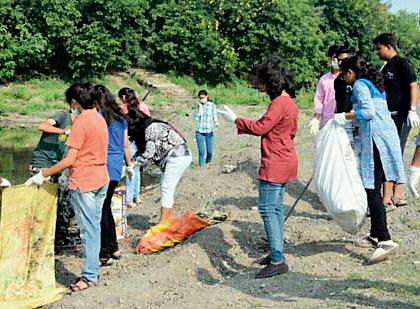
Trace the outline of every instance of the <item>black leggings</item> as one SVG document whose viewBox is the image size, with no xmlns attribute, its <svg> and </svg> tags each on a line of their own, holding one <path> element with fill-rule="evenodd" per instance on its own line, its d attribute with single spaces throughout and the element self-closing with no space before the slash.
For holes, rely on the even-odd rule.
<svg viewBox="0 0 420 309">
<path fill-rule="evenodd" d="M 118 250 L 118 243 L 116 237 L 115 224 L 111 209 L 111 202 L 115 189 L 118 185 L 118 181 L 110 180 L 108 188 L 106 198 L 105 198 L 102 210 L 101 227 L 101 248 L 99 257 L 104 259 L 106 258 L 110 258 L 113 253 Z"/>
<path fill-rule="evenodd" d="M 370 211 L 371 217 L 371 227 L 370 236 L 373 237 L 378 238 L 378 241 L 382 241 L 391 240 L 390 235 L 387 226 L 386 214 L 381 193 L 381 189 L 385 178 L 383 169 L 382 164 L 380 158 L 379 152 L 374 142 L 373 145 L 374 167 L 374 183 L 375 189 L 365 189 L 367 194 L 368 206 Z"/>
</svg>

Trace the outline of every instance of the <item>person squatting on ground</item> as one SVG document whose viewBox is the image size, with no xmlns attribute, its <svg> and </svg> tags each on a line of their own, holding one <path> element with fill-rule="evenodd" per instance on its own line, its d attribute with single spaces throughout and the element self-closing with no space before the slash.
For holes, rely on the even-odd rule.
<svg viewBox="0 0 420 309">
<path fill-rule="evenodd" d="M 195 134 L 199 156 L 199 166 L 202 167 L 206 164 L 211 162 L 213 154 L 214 137 L 214 133 L 218 126 L 219 125 L 217 116 L 216 105 L 211 101 L 209 101 L 207 91 L 201 89 L 198 93 L 199 101 L 194 105 L 193 110 L 193 117 L 196 122 L 196 129 Z"/>
<path fill-rule="evenodd" d="M 98 282 L 99 260 L 102 206 L 106 195 L 109 179 L 107 169 L 108 128 L 104 118 L 97 112 L 93 85 L 89 83 L 81 84 L 80 91 L 74 96 L 74 106 L 81 113 L 74 122 L 69 136 L 66 142 L 68 149 L 67 156 L 52 167 L 43 170 L 27 180 L 26 185 L 36 184 L 40 185 L 49 177 L 69 167 L 69 187 L 71 204 L 74 209 L 81 236 L 83 249 L 83 265 L 82 276 L 74 283 L 70 285 L 69 292 L 75 293 L 88 288 L 96 286 Z"/>
<path fill-rule="evenodd" d="M 140 195 L 141 177 L 141 168 L 138 163 L 134 160 L 134 156 L 138 149 L 133 139 L 129 139 L 129 147 L 131 156 L 131 160 L 134 161 L 132 174 L 132 178 L 126 175 L 126 187 L 125 202 L 128 208 L 132 208 L 136 206 L 141 203 Z M 136 108 L 144 114 L 150 117 L 151 115 L 150 111 L 146 103 L 142 101 L 137 99 L 135 92 L 131 88 L 124 87 L 119 90 L 118 95 L 122 102 L 121 110 L 124 115 L 128 115 L 129 106 Z M 126 170 L 126 174 L 130 172 L 130 170 Z"/>
<path fill-rule="evenodd" d="M 392 119 L 386 103 L 386 97 L 383 87 L 383 80 L 380 73 L 373 71 L 365 60 L 358 56 L 354 56 L 342 62 L 341 67 L 343 77 L 348 84 L 353 86 L 353 92 L 351 97 L 354 112 L 336 114 L 334 119 L 337 123 L 344 126 L 347 120 L 356 119 L 359 124 L 359 139 L 361 152 L 360 156 L 361 176 L 367 195 L 368 205 L 371 217 L 371 227 L 370 234 L 359 242 L 361 246 L 372 246 L 376 248 L 369 260 L 370 263 L 377 263 L 387 258 L 398 246 L 391 238 L 388 230 L 386 214 L 381 193 L 381 188 L 384 181 L 390 181 L 400 184 L 405 182 L 403 161 L 397 129 Z"/>
<path fill-rule="evenodd" d="M 108 266 L 113 264 L 113 259 L 118 259 L 122 256 L 118 246 L 114 219 L 111 208 L 111 203 L 113 195 L 118 184 L 121 179 L 122 170 L 124 165 L 124 158 L 127 163 L 126 171 L 133 171 L 128 142 L 128 137 L 127 122 L 121 110 L 110 91 L 104 85 L 96 85 L 94 88 L 96 105 L 97 109 L 104 118 L 108 127 L 107 169 L 110 180 L 105 200 L 102 208 L 101 231 L 101 248 L 99 256 L 101 266 Z"/>
<path fill-rule="evenodd" d="M 256 274 L 255 278 L 264 278 L 286 273 L 288 269 L 283 252 L 284 232 L 284 219 L 283 198 L 287 182 L 297 178 L 298 161 L 295 149 L 294 140 L 298 126 L 298 109 L 293 99 L 295 95 L 295 80 L 293 75 L 288 69 L 280 57 L 273 56 L 265 63 L 256 65 L 251 76 L 251 82 L 259 90 L 267 93 L 270 97 L 271 101 L 264 115 L 257 121 L 237 117 L 233 111 L 226 106 L 224 111 L 220 111 L 225 118 L 235 124 L 239 134 L 249 134 L 261 137 L 261 164 L 258 177 L 259 183 L 259 211 L 262 218 L 269 243 L 270 249 L 269 255 L 257 261 L 261 265 L 267 265 Z"/>
<path fill-rule="evenodd" d="M 187 145 L 185 138 L 173 126 L 166 122 L 149 117 L 136 108 L 130 108 L 127 116 L 129 127 L 129 132 L 130 139 L 134 140 L 138 149 L 135 160 L 143 167 L 151 160 L 160 167 L 162 172 L 160 181 L 161 201 L 161 210 L 159 223 L 170 222 L 173 216 L 173 210 L 174 198 L 177 185 L 183 175 L 191 163 L 191 152 Z"/>
<path fill-rule="evenodd" d="M 64 156 L 67 150 L 65 143 L 70 131 L 71 126 L 77 115 L 77 110 L 75 109 L 73 100 L 75 93 L 80 89 L 80 84 L 74 84 L 65 93 L 67 103 L 69 104 L 70 109 L 66 111 L 59 111 L 46 120 L 39 124 L 38 130 L 42 132 L 40 139 L 31 156 L 29 169 L 32 176 L 39 172 L 43 168 L 48 168 L 58 163 Z M 75 239 L 71 239 L 71 223 L 74 213 L 69 201 L 68 180 L 68 175 L 64 171 L 61 176 L 52 177 L 55 183 L 59 180 L 60 186 L 57 211 L 57 215 L 55 235 L 55 245 L 56 249 L 71 242 Z"/>
<path fill-rule="evenodd" d="M 321 76 L 317 84 L 314 100 L 314 106 L 313 110 L 314 114 L 313 118 L 309 124 L 311 134 L 315 136 L 319 130 L 323 128 L 328 121 L 333 118 L 336 108 L 336 104 L 334 86 L 334 81 L 339 74 L 340 73 L 339 68 L 338 61 L 336 57 L 336 52 L 337 46 L 334 45 L 329 47 L 327 55 L 331 68 L 329 72 Z"/>
<path fill-rule="evenodd" d="M 415 69 L 409 61 L 399 56 L 397 52 L 397 41 L 395 36 L 391 33 L 383 33 L 373 40 L 379 58 L 387 62 L 382 70 L 387 100 L 388 108 L 395 123 L 399 134 L 401 150 L 403 154 L 409 133 L 411 128 L 420 127 L 420 121 L 416 112 L 418 96 L 418 87 Z M 404 206 L 408 203 L 404 198 L 404 186 L 391 183 L 385 183 L 384 188 L 384 202 L 388 209 L 392 210 L 400 206 Z"/>
</svg>

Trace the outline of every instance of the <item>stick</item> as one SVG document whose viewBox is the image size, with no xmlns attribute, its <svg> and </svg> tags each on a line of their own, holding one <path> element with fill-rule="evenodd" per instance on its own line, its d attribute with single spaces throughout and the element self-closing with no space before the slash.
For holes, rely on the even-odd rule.
<svg viewBox="0 0 420 309">
<path fill-rule="evenodd" d="M 296 206 L 302 197 L 304 193 L 305 193 L 313 179 L 313 176 L 312 176 L 302 191 L 299 196 L 296 200 L 286 216 L 284 220 L 284 224 L 290 216 Z"/>
<path fill-rule="evenodd" d="M 142 101 L 145 101 L 149 94 L 150 94 L 151 90 L 149 90 L 143 98 Z"/>
</svg>

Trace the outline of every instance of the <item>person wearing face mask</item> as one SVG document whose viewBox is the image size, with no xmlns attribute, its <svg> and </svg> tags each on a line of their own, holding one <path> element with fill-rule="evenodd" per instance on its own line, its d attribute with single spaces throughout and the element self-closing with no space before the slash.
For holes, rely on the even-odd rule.
<svg viewBox="0 0 420 309">
<path fill-rule="evenodd" d="M 42 132 L 40 139 L 32 154 L 30 162 L 30 168 L 31 174 L 35 174 L 39 172 L 39 169 L 51 167 L 60 161 L 63 157 L 66 151 L 66 147 L 65 142 L 70 132 L 70 128 L 72 124 L 79 112 L 74 105 L 73 95 L 81 85 L 76 83 L 67 90 L 65 94 L 67 103 L 70 105 L 70 110 L 66 111 L 59 111 L 46 120 L 40 123 L 37 129 Z"/>
<path fill-rule="evenodd" d="M 65 143 L 70 132 L 70 127 L 79 113 L 75 106 L 74 97 L 80 90 L 81 84 L 75 83 L 65 92 L 66 100 L 70 107 L 70 110 L 64 111 L 58 111 L 49 118 L 38 125 L 38 130 L 42 132 L 40 139 L 31 156 L 29 170 L 31 175 L 37 174 L 41 169 L 48 168 L 58 163 L 64 156 L 67 150 Z M 57 213 L 55 244 L 58 249 L 60 246 L 67 245 L 75 240 L 70 238 L 71 223 L 74 213 L 69 204 L 68 197 L 68 190 L 66 185 L 60 188 Z M 59 174 L 52 178 L 52 182 L 58 182 L 60 178 L 60 184 L 65 183 L 62 179 L 67 178 L 64 172 L 62 176 Z"/>
<path fill-rule="evenodd" d="M 194 105 L 193 110 L 193 116 L 196 122 L 196 138 L 199 155 L 199 166 L 202 167 L 206 164 L 211 162 L 213 154 L 214 136 L 214 132 L 219 124 L 217 116 L 216 106 L 213 102 L 209 101 L 207 91 L 203 90 L 198 91 L 199 102 Z"/>
<path fill-rule="evenodd" d="M 313 118 L 309 124 L 311 134 L 315 136 L 321 128 L 325 126 L 328 121 L 333 118 L 336 107 L 335 95 L 334 86 L 334 81 L 339 74 L 339 68 L 338 61 L 335 54 L 338 46 L 334 45 L 329 47 L 327 55 L 331 68 L 331 70 L 320 78 L 317 85 L 314 100 L 314 114 Z"/>
</svg>

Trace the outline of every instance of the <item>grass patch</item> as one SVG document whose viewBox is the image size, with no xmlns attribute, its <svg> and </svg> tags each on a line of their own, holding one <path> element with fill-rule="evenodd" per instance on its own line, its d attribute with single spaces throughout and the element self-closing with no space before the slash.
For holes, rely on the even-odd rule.
<svg viewBox="0 0 420 309">
<path fill-rule="evenodd" d="M 220 84 L 216 86 L 209 86 L 205 84 L 198 85 L 192 77 L 186 76 L 178 76 L 170 72 L 166 77 L 172 82 L 188 90 L 195 97 L 200 89 L 204 89 L 208 91 L 210 97 L 216 104 L 239 105 L 267 105 L 269 101 L 268 96 L 259 92 L 253 88 L 244 80 L 239 80 L 226 84 Z M 300 109 L 312 109 L 313 103 L 314 89 L 305 89 L 300 91 L 299 91 L 295 100 Z"/>
<path fill-rule="evenodd" d="M 17 113 L 24 115 L 30 115 L 45 116 L 45 112 L 68 108 L 68 105 L 65 101 L 64 92 L 68 86 L 66 82 L 56 79 L 37 79 L 29 82 L 19 83 L 13 83 L 4 88 L 0 88 L 0 114 Z"/>
<path fill-rule="evenodd" d="M 1 148 L 7 148 L 20 149 L 33 148 L 38 142 L 41 135 L 41 132 L 36 129 L 30 128 L 0 128 L 0 142 Z"/>
<path fill-rule="evenodd" d="M 210 99 L 217 104 L 236 105 L 257 105 L 264 104 L 266 105 L 269 100 L 267 96 L 259 92 L 248 85 L 246 81 L 240 80 L 225 84 L 220 84 L 216 86 L 210 86 L 206 84 L 197 84 L 193 78 L 186 76 L 177 76 L 173 74 L 168 74 L 166 77 L 172 82 L 186 89 L 195 97 L 200 89 L 205 89 L 209 94 Z"/>
</svg>

